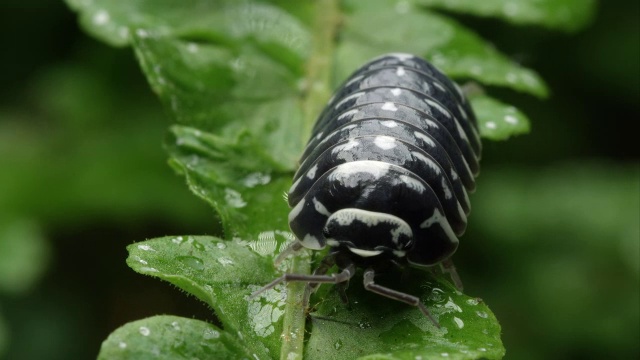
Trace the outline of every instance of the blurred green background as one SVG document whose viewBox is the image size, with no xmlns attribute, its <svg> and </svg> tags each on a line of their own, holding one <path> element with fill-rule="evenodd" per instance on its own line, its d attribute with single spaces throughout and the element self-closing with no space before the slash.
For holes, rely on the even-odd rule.
<svg viewBox="0 0 640 360">
<path fill-rule="evenodd" d="M 182 179 L 167 166 L 162 144 L 170 119 L 148 87 L 130 49 L 113 49 L 85 35 L 78 27 L 76 17 L 60 0 L 7 0 L 0 5 L 0 31 L 3 47 L 0 96 L 0 359 L 94 359 L 102 341 L 113 330 L 126 322 L 157 314 L 172 314 L 216 321 L 204 305 L 166 284 L 134 273 L 125 265 L 127 243 L 154 237 L 177 234 L 216 234 L 219 226 L 210 207 L 190 194 Z M 478 191 L 472 196 L 473 210 L 468 231 L 455 258 L 468 294 L 485 299 L 501 322 L 509 359 L 636 359 L 640 357 L 640 187 L 638 124 L 640 117 L 640 9 L 637 1 L 602 1 L 594 24 L 574 36 L 531 27 L 515 27 L 493 20 L 456 16 L 459 21 L 474 29 L 514 59 L 538 71 L 552 88 L 552 97 L 547 101 L 496 89 L 490 91 L 524 110 L 533 121 L 533 133 L 505 142 L 486 142 Z"/>
</svg>

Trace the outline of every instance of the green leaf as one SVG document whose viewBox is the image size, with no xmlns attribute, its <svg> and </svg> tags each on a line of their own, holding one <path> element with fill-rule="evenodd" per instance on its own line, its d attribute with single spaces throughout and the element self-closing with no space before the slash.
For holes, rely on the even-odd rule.
<svg viewBox="0 0 640 360">
<path fill-rule="evenodd" d="M 409 2 L 402 2 L 394 7 L 390 6 L 387 1 L 379 0 L 363 2 L 352 0 L 345 5 L 344 24 L 337 50 L 337 65 L 335 81 L 340 83 L 354 70 L 371 58 L 387 52 L 408 52 L 423 56 L 451 77 L 473 79 L 486 85 L 501 86 L 543 97 L 547 96 L 548 91 L 545 84 L 536 73 L 523 67 L 509 59 L 480 37 L 453 20 L 423 8 L 418 7 Z M 379 24 L 386 24 L 382 30 Z"/>
<path fill-rule="evenodd" d="M 202 321 L 173 316 L 164 315 L 147 318 L 129 323 L 117 329 L 103 342 L 98 358 L 106 360 L 121 359 L 177 359 L 212 358 L 224 360 L 241 359 L 251 359 L 252 355 L 235 337 L 211 324 Z"/>
<path fill-rule="evenodd" d="M 270 354 L 279 354 L 284 306 L 282 287 L 278 288 L 278 292 L 270 292 L 266 303 L 263 297 L 248 301 L 248 295 L 276 277 L 275 268 L 269 258 L 259 255 L 248 247 L 237 242 L 224 241 L 218 238 L 205 236 L 179 236 L 154 239 L 128 246 L 129 256 L 127 260 L 128 265 L 139 273 L 154 276 L 169 282 L 200 299 L 213 309 L 229 334 L 242 334 L 244 344 L 261 358 L 270 358 Z M 253 243 L 258 251 L 275 252 L 277 248 L 275 233 L 272 238 L 260 243 Z"/>
<path fill-rule="evenodd" d="M 226 138 L 233 139 L 241 135 L 250 137 L 280 166 L 293 169 L 304 138 L 301 134 L 303 127 L 301 106 L 298 93 L 299 69 L 293 69 L 264 52 L 251 46 L 236 50 L 210 43 L 198 43 L 170 38 L 157 38 L 146 35 L 135 37 L 136 53 L 153 88 L 172 111 L 179 123 L 196 127 L 201 130 L 211 131 Z"/>
<path fill-rule="evenodd" d="M 517 25 L 537 25 L 544 26 L 549 28 L 573 32 L 585 27 L 595 16 L 597 1 L 593 0 L 487 0 L 480 1 L 474 0 L 416 0 L 417 3 L 438 9 L 486 17 L 497 17 Z"/>
<path fill-rule="evenodd" d="M 34 222 L 24 219 L 10 219 L 0 221 L 0 291 L 12 293 L 24 293 L 33 287 L 47 268 L 50 252 L 49 246 L 40 229 Z"/>
<path fill-rule="evenodd" d="M 530 132 L 530 123 L 528 117 L 516 108 L 484 95 L 480 95 L 469 98 L 478 119 L 481 136 L 493 140 L 505 140 L 512 136 L 524 134 Z"/>
<path fill-rule="evenodd" d="M 288 232 L 287 219 L 289 209 L 283 197 L 284 192 L 291 185 L 292 172 L 278 170 L 279 165 L 267 155 L 261 145 L 247 134 L 237 139 L 227 139 L 192 128 L 177 126 L 171 128 L 171 136 L 167 142 L 168 150 L 172 157 L 172 164 L 187 177 L 187 182 L 194 193 L 209 202 L 218 212 L 227 238 L 240 238 L 248 240 L 256 240 L 264 234 L 276 232 Z"/>
<path fill-rule="evenodd" d="M 500 338 L 500 327 L 488 307 L 479 299 L 469 297 L 458 292 L 443 275 L 435 277 L 418 270 L 409 270 L 405 277 L 407 281 L 395 282 L 394 288 L 411 293 L 417 292 L 442 326 L 439 330 L 415 308 L 366 292 L 361 284 L 353 284 L 347 293 L 352 301 L 351 310 L 342 304 L 332 286 L 325 286 L 312 298 L 311 329 L 305 352 L 308 359 L 350 359 L 371 354 L 372 358 L 403 359 L 440 357 L 444 353 L 456 359 L 499 358 L 505 353 Z M 287 239 L 276 234 L 256 242 L 223 241 L 217 238 L 200 236 L 158 238 L 129 246 L 128 264 L 137 272 L 161 278 L 194 295 L 212 307 L 230 334 L 242 333 L 242 342 L 262 359 L 281 353 L 283 320 L 286 315 L 283 284 L 252 299 L 247 298 L 251 293 L 278 276 L 269 256 L 281 250 Z M 394 282 L 393 278 L 381 275 L 380 284 Z M 356 275 L 354 282 L 362 278 Z"/>
<path fill-rule="evenodd" d="M 500 339 L 500 327 L 494 316 L 481 299 L 469 297 L 457 291 L 444 275 L 435 276 L 426 274 L 422 271 L 413 269 L 402 277 L 403 282 L 393 277 L 399 274 L 381 275 L 377 282 L 408 293 L 419 293 L 421 299 L 441 325 L 441 329 L 437 328 L 421 313 L 414 307 L 367 292 L 361 284 L 352 284 L 347 294 L 353 302 L 348 310 L 334 291 L 316 299 L 318 303 L 317 311 L 311 314 L 311 334 L 306 349 L 306 356 L 310 359 L 440 359 L 444 358 L 461 359 L 501 359 L 505 352 Z"/>
<path fill-rule="evenodd" d="M 178 2 L 171 0 L 101 0 L 66 0 L 67 4 L 80 15 L 80 23 L 87 32 L 113 46 L 130 45 L 131 38 L 136 29 L 153 29 L 154 35 L 165 35 L 204 36 L 213 41 L 241 40 L 249 37 L 260 43 L 279 46 L 288 51 L 296 48 L 303 54 L 310 44 L 300 37 L 303 32 L 299 23 L 286 13 L 271 5 L 252 1 L 218 0 L 214 1 L 200 0 L 183 0 Z M 238 18 L 244 21 L 237 22 Z"/>
</svg>

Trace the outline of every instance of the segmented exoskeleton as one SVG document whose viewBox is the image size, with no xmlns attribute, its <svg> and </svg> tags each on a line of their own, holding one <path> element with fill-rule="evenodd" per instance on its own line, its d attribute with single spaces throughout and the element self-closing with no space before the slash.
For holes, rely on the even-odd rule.
<svg viewBox="0 0 640 360">
<path fill-rule="evenodd" d="M 391 263 L 430 267 L 445 261 L 450 271 L 455 271 L 448 260 L 458 247 L 458 237 L 464 233 L 470 208 L 468 193 L 475 189 L 475 177 L 478 173 L 481 145 L 475 116 L 467 100 L 458 86 L 425 60 L 409 54 L 388 54 L 375 59 L 358 69 L 336 92 L 318 119 L 289 192 L 288 201 L 292 209 L 289 215 L 290 228 L 297 238 L 291 249 L 309 248 L 318 250 L 330 246 L 330 251 L 322 266 L 312 275 L 286 274 L 265 287 L 269 288 L 282 281 L 306 281 L 313 284 L 325 282 L 343 284 L 353 276 L 355 267 L 365 267 L 365 287 L 376 293 L 417 306 L 430 318 L 428 311 L 418 298 L 373 283 L 374 271 Z M 330 276 L 325 274 L 335 263 L 341 272 Z"/>
</svg>

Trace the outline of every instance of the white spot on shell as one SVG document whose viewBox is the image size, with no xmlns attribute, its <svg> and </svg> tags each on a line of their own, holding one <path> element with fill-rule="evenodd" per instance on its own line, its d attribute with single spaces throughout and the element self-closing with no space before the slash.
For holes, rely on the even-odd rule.
<svg viewBox="0 0 640 360">
<path fill-rule="evenodd" d="M 441 185 L 444 191 L 445 195 L 445 199 L 451 199 L 453 196 L 452 192 L 448 185 L 445 177 L 443 176 L 441 179 Z"/>
<path fill-rule="evenodd" d="M 446 92 L 446 88 L 438 82 L 435 82 L 433 83 L 435 87 L 439 90 L 443 92 Z"/>
<path fill-rule="evenodd" d="M 316 163 L 314 166 L 309 169 L 306 175 L 309 179 L 313 179 L 315 178 L 318 167 L 318 166 Z"/>
<path fill-rule="evenodd" d="M 390 120 L 385 120 L 380 122 L 381 125 L 386 127 L 389 128 L 394 128 L 398 126 L 398 124 L 396 121 Z"/>
<path fill-rule="evenodd" d="M 358 183 L 358 179 L 354 177 L 355 174 L 360 173 L 366 173 L 371 175 L 375 178 L 379 178 L 388 173 L 390 166 L 388 163 L 377 161 L 365 160 L 367 161 L 359 161 L 342 164 L 334 168 L 334 169 L 329 176 L 329 181 L 339 181 L 343 186 L 350 187 L 355 187 Z"/>
<path fill-rule="evenodd" d="M 464 120 L 468 120 L 468 116 L 465 110 L 458 104 L 458 109 L 462 116 Z"/>
<path fill-rule="evenodd" d="M 438 124 L 434 121 L 430 119 L 424 119 L 427 126 L 431 128 L 437 129 L 439 128 Z"/>
<path fill-rule="evenodd" d="M 396 97 L 400 95 L 402 91 L 400 88 L 395 88 L 390 90 L 390 91 L 392 94 L 392 95 L 396 96 Z"/>
<path fill-rule="evenodd" d="M 377 136 L 374 140 L 374 144 L 378 147 L 384 150 L 389 150 L 395 148 L 397 145 L 394 138 L 389 136 Z"/>
<path fill-rule="evenodd" d="M 363 93 L 365 92 L 358 92 L 353 94 L 352 94 L 344 98 L 334 106 L 334 109 L 338 109 L 340 107 L 345 103 L 351 100 L 356 99 L 365 94 Z"/>
<path fill-rule="evenodd" d="M 443 106 L 436 102 L 430 99 L 424 99 L 425 102 L 430 106 L 434 108 L 444 115 L 448 118 L 451 118 L 451 115 Z"/>
<path fill-rule="evenodd" d="M 363 75 L 358 75 L 347 82 L 344 86 L 345 87 L 347 87 L 356 82 L 362 79 L 363 77 Z"/>
<path fill-rule="evenodd" d="M 360 145 L 360 143 L 354 139 L 350 139 L 347 143 L 335 146 L 332 150 L 332 153 L 335 154 L 340 152 L 347 151 L 351 150 Z"/>
<path fill-rule="evenodd" d="M 315 210 L 319 213 L 328 217 L 332 215 L 331 214 L 323 204 L 318 200 L 314 197 L 312 200 Z"/>
<path fill-rule="evenodd" d="M 354 109 L 347 111 L 338 116 L 337 119 L 339 121 L 343 119 L 343 118 L 348 116 L 353 115 L 359 112 L 359 110 L 357 109 Z"/>
<path fill-rule="evenodd" d="M 457 243 L 459 242 L 453 231 L 450 226 L 449 222 L 443 215 L 440 210 L 436 208 L 432 216 L 426 219 L 421 223 L 419 227 L 424 229 L 429 228 L 435 224 L 437 224 L 443 229 L 449 240 L 453 243 Z"/>
<path fill-rule="evenodd" d="M 297 187 L 300 183 L 302 179 L 302 177 L 299 177 L 292 185 L 289 191 L 289 193 L 290 193 L 294 192 Z"/>
<path fill-rule="evenodd" d="M 393 102 L 386 102 L 382 105 L 381 109 L 384 110 L 388 111 L 392 111 L 394 112 L 398 110 L 398 109 Z"/>
<path fill-rule="evenodd" d="M 423 133 L 418 131 L 414 131 L 414 136 L 422 141 L 431 147 L 435 147 L 437 145 L 436 144 L 430 137 Z"/>
<path fill-rule="evenodd" d="M 353 208 L 337 210 L 331 217 L 331 220 L 336 222 L 341 226 L 349 226 L 356 220 L 370 227 L 375 226 L 380 223 L 386 223 L 395 225 L 395 228 L 391 230 L 392 240 L 395 244 L 398 244 L 400 235 L 403 235 L 409 238 L 413 238 L 413 233 L 409 225 L 402 219 L 390 214 L 375 212 Z"/>
<path fill-rule="evenodd" d="M 416 157 L 417 159 L 421 161 L 427 166 L 435 173 L 439 175 L 441 174 L 441 169 L 439 165 L 434 161 L 430 158 L 426 156 L 419 152 L 412 152 L 412 155 Z"/>
<path fill-rule="evenodd" d="M 354 248 L 347 248 L 353 253 L 362 257 L 370 257 L 379 255 L 383 253 L 383 251 L 381 250 L 369 250 Z"/>
<path fill-rule="evenodd" d="M 406 73 L 404 67 L 398 67 L 396 71 L 396 75 L 400 77 L 404 76 Z"/>
<path fill-rule="evenodd" d="M 301 199 L 289 213 L 288 217 L 288 221 L 291 222 L 298 216 L 303 209 L 305 204 L 305 199 Z"/>
<path fill-rule="evenodd" d="M 319 239 L 314 236 L 310 234 L 307 234 L 301 241 L 302 245 L 307 248 L 312 249 L 318 250 L 323 248 L 324 247 L 320 245 L 320 243 Z"/>
<path fill-rule="evenodd" d="M 426 190 L 424 185 L 418 180 L 412 177 L 411 177 L 404 175 L 400 175 L 399 177 L 400 179 L 407 187 L 412 189 L 420 193 L 422 193 Z"/>
</svg>

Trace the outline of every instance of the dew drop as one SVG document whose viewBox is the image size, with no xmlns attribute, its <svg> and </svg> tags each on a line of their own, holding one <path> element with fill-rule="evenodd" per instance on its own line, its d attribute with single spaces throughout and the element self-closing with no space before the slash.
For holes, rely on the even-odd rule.
<svg viewBox="0 0 640 360">
<path fill-rule="evenodd" d="M 220 257 L 222 258 L 218 258 L 218 262 L 224 266 L 234 265 L 232 264 L 234 264 L 233 260 L 230 259 L 225 257 Z"/>
<path fill-rule="evenodd" d="M 459 329 L 462 329 L 464 326 L 464 322 L 460 318 L 454 317 L 453 318 L 453 319 Z"/>
<path fill-rule="evenodd" d="M 121 349 L 125 349 L 127 347 L 127 343 L 123 342 L 119 342 L 118 347 Z"/>
<path fill-rule="evenodd" d="M 185 241 L 183 237 L 182 236 L 178 236 L 178 237 L 172 239 L 171 241 L 175 244 L 181 244 Z"/>
<path fill-rule="evenodd" d="M 138 249 L 145 251 L 155 251 L 151 246 L 147 245 L 138 245 Z"/>
<path fill-rule="evenodd" d="M 450 309 L 451 309 L 458 312 L 462 312 L 462 310 L 460 306 L 456 304 L 455 303 L 451 298 L 450 296 L 448 300 L 444 305 L 445 308 Z"/>
<path fill-rule="evenodd" d="M 482 311 L 476 311 L 476 313 L 479 317 L 484 318 L 488 318 L 488 314 L 486 312 Z"/>
<path fill-rule="evenodd" d="M 177 257 L 177 261 L 178 260 L 185 265 L 192 268 L 196 270 L 202 270 L 205 268 L 203 260 L 199 258 L 192 256 L 181 256 Z"/>
<path fill-rule="evenodd" d="M 179 331 L 181 330 L 181 328 L 178 323 L 179 322 L 175 321 L 171 323 L 171 324 L 174 329 L 174 330 Z"/>
<path fill-rule="evenodd" d="M 144 38 L 148 37 L 149 35 L 147 31 L 143 29 L 139 29 L 135 31 L 137 32 L 136 33 L 139 37 Z"/>
<path fill-rule="evenodd" d="M 110 20 L 110 16 L 108 12 L 104 10 L 100 10 L 95 13 L 95 14 L 92 19 L 94 24 L 99 25 L 103 25 L 107 24 Z"/>
<path fill-rule="evenodd" d="M 206 250 L 205 246 L 196 240 L 192 238 L 190 240 L 191 245 L 196 249 L 200 251 L 204 251 Z"/>
<path fill-rule="evenodd" d="M 225 188 L 225 200 L 229 206 L 236 208 L 241 208 L 246 206 L 247 205 L 246 201 L 243 200 L 241 194 L 237 191 L 233 189 L 229 188 Z"/>
<path fill-rule="evenodd" d="M 252 188 L 258 185 L 265 185 L 269 183 L 271 179 L 271 178 L 270 174 L 266 173 L 257 172 L 247 175 L 242 181 L 243 185 L 247 187 Z"/>
<path fill-rule="evenodd" d="M 226 245 L 222 242 L 216 244 L 217 248 L 222 250 L 226 248 Z"/>
<path fill-rule="evenodd" d="M 515 116 L 511 115 L 506 115 L 504 118 L 505 122 L 512 124 L 516 124 L 518 123 L 518 119 Z"/>
<path fill-rule="evenodd" d="M 466 300 L 467 304 L 472 305 L 478 305 L 479 301 L 477 298 L 471 298 L 471 299 Z"/>
<path fill-rule="evenodd" d="M 336 350 L 340 350 L 343 346 L 343 342 L 341 340 L 337 340 L 334 344 L 335 351 Z"/>
<path fill-rule="evenodd" d="M 150 329 L 147 327 L 141 326 L 139 329 L 140 334 L 144 336 L 149 336 L 150 334 Z"/>
<path fill-rule="evenodd" d="M 210 329 L 205 329 L 203 333 L 203 338 L 208 340 L 212 339 L 216 339 L 220 337 L 220 333 L 216 330 Z"/>
</svg>

